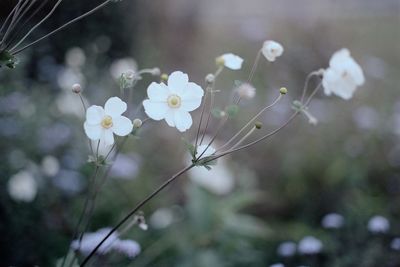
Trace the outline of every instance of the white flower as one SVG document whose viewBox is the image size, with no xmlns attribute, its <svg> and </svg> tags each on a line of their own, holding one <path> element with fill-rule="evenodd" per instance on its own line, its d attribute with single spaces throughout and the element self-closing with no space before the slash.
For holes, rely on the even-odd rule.
<svg viewBox="0 0 400 267">
<path fill-rule="evenodd" d="M 283 257 L 289 257 L 293 256 L 296 252 L 296 243 L 288 241 L 280 244 L 277 250 L 278 255 L 282 256 Z"/>
<path fill-rule="evenodd" d="M 268 40 L 263 43 L 263 46 L 261 50 L 262 53 L 268 61 L 273 62 L 275 61 L 277 57 L 281 56 L 283 54 L 284 50 L 283 46 L 279 43 L 271 40 Z"/>
<path fill-rule="evenodd" d="M 232 70 L 237 70 L 241 69 L 243 61 L 244 60 L 240 57 L 234 54 L 230 53 L 227 53 L 217 58 L 217 63 L 223 63 L 224 66 Z"/>
<path fill-rule="evenodd" d="M 118 232 L 114 232 L 99 248 L 95 253 L 102 255 L 106 254 L 113 250 L 123 253 L 129 257 L 132 258 L 139 254 L 141 250 L 140 245 L 136 242 L 132 240 L 121 240 L 117 237 L 119 236 Z M 109 233 L 111 230 L 111 228 L 103 228 L 95 232 L 84 233 L 81 243 L 78 238 L 78 240 L 74 240 L 71 244 L 71 248 L 80 252 L 84 255 L 88 255 Z"/>
<path fill-rule="evenodd" d="M 316 254 L 320 252 L 322 250 L 323 246 L 322 242 L 318 239 L 312 236 L 307 236 L 300 240 L 300 241 L 298 245 L 298 249 L 301 254 Z"/>
<path fill-rule="evenodd" d="M 239 85 L 236 89 L 237 94 L 241 97 L 240 98 L 249 100 L 250 99 L 254 98 L 256 94 L 256 90 L 251 84 L 247 83 L 242 83 L 244 84 Z"/>
<path fill-rule="evenodd" d="M 208 144 L 203 144 L 205 145 L 199 145 L 196 150 L 196 154 L 195 156 L 196 158 L 200 156 L 200 160 L 202 158 L 205 158 L 211 156 L 216 150 L 210 145 L 209 147 Z"/>
<path fill-rule="evenodd" d="M 169 208 L 160 208 L 153 213 L 150 218 L 150 223 L 154 229 L 162 229 L 167 227 L 172 224 L 174 220 L 174 216 L 173 211 Z"/>
<path fill-rule="evenodd" d="M 127 108 L 127 104 L 117 97 L 110 97 L 105 104 L 104 110 L 102 107 L 94 105 L 88 108 L 86 114 L 86 120 L 84 124 L 85 134 L 92 140 L 99 140 L 104 141 L 105 146 L 114 144 L 114 138 L 113 134 L 120 136 L 126 136 L 132 131 L 133 127 L 131 120 L 121 115 Z"/>
<path fill-rule="evenodd" d="M 352 58 L 348 49 L 342 49 L 334 53 L 329 63 L 329 67 L 324 71 L 322 83 L 324 88 L 325 95 L 330 95 L 333 93 L 342 98 L 347 100 L 351 98 L 357 87 L 362 85 L 365 81 L 362 69 L 361 68 L 356 61 Z"/>
<path fill-rule="evenodd" d="M 7 187 L 9 195 L 15 200 L 18 201 L 30 202 L 33 201 L 36 196 L 38 186 L 36 181 L 32 175 L 32 174 L 26 171 L 21 171 L 11 177 L 8 183 Z"/>
<path fill-rule="evenodd" d="M 324 216 L 321 223 L 324 228 L 337 228 L 335 229 L 340 228 L 342 227 L 344 223 L 344 219 L 343 216 L 336 213 L 331 213 Z"/>
<path fill-rule="evenodd" d="M 176 127 L 181 132 L 183 132 L 190 128 L 193 122 L 189 112 L 195 110 L 200 106 L 204 91 L 200 86 L 188 80 L 188 75 L 176 70 L 168 77 L 168 86 L 163 83 L 156 83 L 154 82 L 149 85 L 147 92 L 149 99 L 144 100 L 143 104 L 146 114 L 151 118 L 155 120 L 165 120 L 170 127 Z"/>
<path fill-rule="evenodd" d="M 271 265 L 269 266 L 271 267 L 286 267 L 281 263 L 276 263 Z"/>
<path fill-rule="evenodd" d="M 377 215 L 379 216 L 373 216 L 368 222 L 368 230 L 373 233 L 384 233 L 388 231 L 390 227 L 390 223 L 389 222 L 385 217 L 381 216 Z"/>
</svg>

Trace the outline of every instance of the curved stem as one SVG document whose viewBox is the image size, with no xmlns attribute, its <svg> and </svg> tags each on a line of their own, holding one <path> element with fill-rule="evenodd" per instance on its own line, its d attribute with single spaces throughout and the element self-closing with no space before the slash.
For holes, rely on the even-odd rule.
<svg viewBox="0 0 400 267">
<path fill-rule="evenodd" d="M 80 265 L 80 267 L 81 267 L 85 266 L 88 262 L 94 255 L 104 242 L 115 232 L 127 221 L 142 207 L 159 193 L 177 178 L 195 166 L 194 164 L 191 164 L 180 171 L 174 175 L 165 182 L 149 195 L 143 200 L 133 209 L 106 235 L 102 240 L 91 252 L 84 260 Z"/>
</svg>

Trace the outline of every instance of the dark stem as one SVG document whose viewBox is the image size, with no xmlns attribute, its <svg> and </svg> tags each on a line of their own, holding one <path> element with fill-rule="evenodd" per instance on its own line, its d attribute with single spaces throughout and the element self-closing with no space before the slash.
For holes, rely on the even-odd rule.
<svg viewBox="0 0 400 267">
<path fill-rule="evenodd" d="M 142 207 L 159 193 L 177 178 L 195 166 L 194 164 L 191 164 L 180 171 L 174 175 L 170 178 L 154 191 L 147 197 L 143 200 L 133 209 L 107 234 L 102 240 L 91 252 L 84 260 L 80 265 L 80 267 L 81 267 L 85 266 L 88 262 L 94 255 L 104 242 L 115 232 L 127 221 Z"/>
</svg>

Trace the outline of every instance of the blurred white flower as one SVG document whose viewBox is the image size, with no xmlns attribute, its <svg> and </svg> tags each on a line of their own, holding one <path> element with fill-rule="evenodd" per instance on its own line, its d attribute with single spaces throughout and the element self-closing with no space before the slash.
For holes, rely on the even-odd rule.
<svg viewBox="0 0 400 267">
<path fill-rule="evenodd" d="M 136 72 L 137 70 L 137 65 L 136 61 L 132 58 L 131 58 L 127 57 L 129 58 L 124 58 L 116 60 L 112 63 L 110 68 L 110 72 L 113 78 L 117 80 L 121 77 L 121 75 L 129 70 L 130 71 Z"/>
<path fill-rule="evenodd" d="M 283 257 L 290 257 L 294 255 L 295 255 L 296 251 L 296 243 L 288 241 L 286 242 L 284 242 L 279 245 L 277 251 L 278 255 L 282 256 Z"/>
<path fill-rule="evenodd" d="M 280 263 L 277 263 L 270 265 L 270 267 L 285 267 L 284 264 Z"/>
<path fill-rule="evenodd" d="M 86 58 L 84 51 L 80 48 L 78 47 L 74 47 L 70 49 L 69 49 L 66 54 L 65 57 L 66 62 L 69 67 L 78 68 L 76 67 L 81 67 L 85 64 Z"/>
<path fill-rule="evenodd" d="M 172 223 L 174 219 L 174 215 L 172 210 L 168 208 L 161 208 L 159 209 L 158 209 L 151 215 L 150 219 L 150 223 L 154 229 L 162 229 L 168 227 Z"/>
<path fill-rule="evenodd" d="M 256 94 L 256 90 L 251 84 L 247 83 L 244 83 L 240 85 L 236 88 L 236 91 L 240 98 L 249 100 L 250 99 L 254 98 Z"/>
<path fill-rule="evenodd" d="M 176 70 L 168 77 L 168 86 L 163 83 L 156 83 L 154 82 L 149 85 L 147 92 L 149 99 L 144 100 L 143 104 L 146 114 L 151 118 L 155 120 L 165 120 L 170 127 L 176 127 L 181 132 L 183 132 L 190 128 L 192 124 L 192 118 L 189 112 L 195 110 L 200 106 L 204 92 L 200 86 L 192 82 L 188 82 L 188 75 Z"/>
<path fill-rule="evenodd" d="M 262 52 L 262 53 L 268 61 L 273 62 L 275 61 L 277 57 L 281 56 L 283 54 L 284 50 L 283 46 L 279 43 L 275 41 L 269 40 L 268 40 L 263 43 Z"/>
<path fill-rule="evenodd" d="M 342 227 L 344 223 L 344 219 L 342 215 L 335 213 L 331 213 L 326 215 L 325 215 L 322 220 L 321 223 L 324 228 L 332 229 L 335 228 L 340 228 Z"/>
<path fill-rule="evenodd" d="M 84 124 L 85 132 L 89 139 L 94 140 L 103 140 L 105 145 L 112 145 L 114 142 L 114 134 L 121 136 L 125 136 L 132 132 L 133 126 L 131 120 L 121 114 L 125 112 L 127 108 L 127 104 L 117 97 L 110 97 L 105 104 L 104 110 L 102 107 L 94 105 L 88 108 L 86 114 L 86 120 Z"/>
<path fill-rule="evenodd" d="M 47 176 L 53 176 L 57 174 L 60 168 L 59 161 L 54 156 L 48 155 L 42 159 L 41 168 L 43 173 Z"/>
<path fill-rule="evenodd" d="M 389 230 L 390 226 L 388 219 L 382 216 L 376 215 L 378 216 L 373 216 L 368 222 L 368 230 L 373 233 L 385 233 Z"/>
<path fill-rule="evenodd" d="M 55 103 L 57 108 L 61 113 L 76 116 L 83 119 L 85 112 L 81 102 L 78 96 L 69 92 L 62 92 L 57 98 Z M 81 96 L 84 101 L 84 103 L 87 103 L 87 101 L 81 94 Z"/>
<path fill-rule="evenodd" d="M 33 201 L 36 196 L 38 188 L 37 182 L 31 173 L 26 171 L 20 171 L 12 176 L 9 180 L 7 186 L 8 192 L 11 198 L 17 201 L 29 202 Z"/>
<path fill-rule="evenodd" d="M 298 245 L 298 251 L 302 254 L 316 254 L 320 253 L 323 247 L 323 246 L 322 242 L 318 239 L 312 236 L 307 236 L 300 240 L 300 241 Z"/>
<path fill-rule="evenodd" d="M 395 238 L 392 240 L 390 245 L 391 249 L 395 250 L 400 251 L 400 238 L 398 237 L 396 238 Z"/>
<path fill-rule="evenodd" d="M 140 245 L 136 242 L 132 240 L 120 240 L 113 245 L 113 249 L 114 249 L 119 252 L 125 254 L 127 257 L 132 258 L 136 257 L 141 251 L 141 249 Z"/>
<path fill-rule="evenodd" d="M 205 158 L 211 156 L 216 150 L 210 145 L 209 147 L 208 144 L 198 145 L 195 157 L 199 157 L 201 155 L 200 159 L 203 158 Z"/>
<path fill-rule="evenodd" d="M 206 168 L 202 167 L 196 167 L 189 170 L 188 174 L 191 181 L 195 183 L 209 191 L 217 195 L 225 195 L 232 191 L 234 187 L 234 175 L 230 169 L 227 165 L 225 159 L 220 158 L 217 165 L 213 166 L 211 170 L 207 170 Z"/>
<path fill-rule="evenodd" d="M 244 60 L 240 57 L 234 54 L 230 53 L 226 53 L 217 58 L 217 63 L 221 63 L 226 67 L 232 70 L 237 70 L 241 69 L 243 61 Z"/>
<path fill-rule="evenodd" d="M 95 253 L 102 255 L 106 254 L 113 250 L 124 254 L 131 258 L 132 258 L 139 254 L 141 250 L 140 245 L 136 242 L 132 240 L 121 240 L 117 237 L 119 236 L 118 232 L 114 232 L 99 248 Z M 111 230 L 111 228 L 102 228 L 95 232 L 84 233 L 81 243 L 79 240 L 74 240 L 71 244 L 71 248 L 78 251 L 84 255 L 88 255 L 108 234 Z"/>
<path fill-rule="evenodd" d="M 357 87 L 362 85 L 365 80 L 363 72 L 361 68 L 355 60 L 351 56 L 349 50 L 344 48 L 334 53 L 329 63 L 330 66 L 324 71 L 322 83 L 324 88 L 325 95 L 330 95 L 333 93 L 342 98 L 347 100 L 351 98 Z"/>
<path fill-rule="evenodd" d="M 110 169 L 110 176 L 122 179 L 133 179 L 137 176 L 139 169 L 139 162 L 136 155 L 127 155 L 119 153 Z"/>
<path fill-rule="evenodd" d="M 86 83 L 85 77 L 83 75 L 80 70 L 80 69 L 76 68 L 72 68 L 68 67 L 69 68 L 62 68 L 57 74 L 57 82 L 60 87 L 65 90 L 69 93 L 71 88 L 71 85 L 75 83 L 79 83 L 80 84 L 84 87 Z"/>
<path fill-rule="evenodd" d="M 367 106 L 362 106 L 357 108 L 353 114 L 353 118 L 356 124 L 360 129 L 364 130 L 377 129 L 379 126 L 380 118 L 378 113 L 374 108 Z"/>
</svg>

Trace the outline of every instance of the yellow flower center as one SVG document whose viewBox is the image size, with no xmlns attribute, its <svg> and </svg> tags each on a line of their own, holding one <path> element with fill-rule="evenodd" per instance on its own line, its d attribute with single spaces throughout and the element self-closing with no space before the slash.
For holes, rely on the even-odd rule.
<svg viewBox="0 0 400 267">
<path fill-rule="evenodd" d="M 113 125 L 112 117 L 108 116 L 105 116 L 102 120 L 101 122 L 101 126 L 106 129 L 108 129 L 112 127 Z"/>
<path fill-rule="evenodd" d="M 171 108 L 179 108 L 181 105 L 181 98 L 179 96 L 175 95 L 170 95 L 167 100 L 168 106 Z"/>
</svg>

